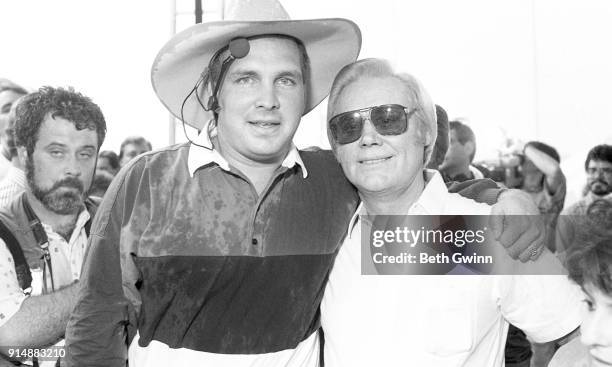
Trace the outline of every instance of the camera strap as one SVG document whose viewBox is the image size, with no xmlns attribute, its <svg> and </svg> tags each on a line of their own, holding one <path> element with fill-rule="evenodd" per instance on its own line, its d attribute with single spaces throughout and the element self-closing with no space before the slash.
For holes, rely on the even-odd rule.
<svg viewBox="0 0 612 367">
<path fill-rule="evenodd" d="M 37 244 L 41 249 L 43 253 L 43 286 L 45 290 L 45 293 L 48 293 L 46 275 L 48 271 L 51 282 L 51 292 L 55 291 L 51 258 L 49 248 L 49 241 L 45 230 L 41 222 L 32 209 L 27 199 L 27 195 L 22 195 L 22 202 L 29 225 Z"/>
</svg>

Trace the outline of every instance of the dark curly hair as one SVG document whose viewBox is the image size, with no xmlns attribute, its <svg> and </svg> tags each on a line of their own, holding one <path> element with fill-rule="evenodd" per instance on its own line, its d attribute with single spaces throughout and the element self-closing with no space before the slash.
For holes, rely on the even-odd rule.
<svg viewBox="0 0 612 367">
<path fill-rule="evenodd" d="M 39 130 L 43 122 L 49 115 L 53 118 L 61 117 L 73 123 L 77 130 L 89 129 L 96 131 L 98 139 L 98 150 L 103 143 L 106 133 L 106 123 L 100 108 L 89 98 L 77 92 L 72 88 L 55 88 L 46 86 L 41 88 L 36 92 L 27 95 L 20 100 L 15 112 L 15 118 L 14 135 L 17 146 L 24 146 L 31 157 L 33 153 L 38 137 Z"/>
<path fill-rule="evenodd" d="M 607 295 L 612 296 L 612 229 L 612 202 L 605 200 L 596 200 L 589 206 L 586 216 L 582 216 L 579 225 L 580 230 L 577 236 L 576 242 L 568 251 L 568 257 L 566 263 L 570 278 L 579 285 L 583 287 L 587 284 L 591 284 Z"/>
<path fill-rule="evenodd" d="M 585 170 L 587 170 L 591 160 L 597 160 L 612 163 L 612 145 L 602 144 L 594 147 L 589 151 L 587 157 L 585 161 Z"/>
<path fill-rule="evenodd" d="M 120 169 L 119 158 L 117 154 L 113 151 L 109 150 L 105 150 L 105 151 L 100 152 L 98 156 L 98 160 L 103 158 L 107 159 L 111 167 L 112 168 L 118 171 Z"/>
</svg>

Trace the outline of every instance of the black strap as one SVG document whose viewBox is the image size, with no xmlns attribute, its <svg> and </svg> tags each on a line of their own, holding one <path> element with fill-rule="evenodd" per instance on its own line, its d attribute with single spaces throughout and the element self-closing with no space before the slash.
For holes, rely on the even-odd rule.
<svg viewBox="0 0 612 367">
<path fill-rule="evenodd" d="M 15 270 L 20 287 L 25 291 L 31 286 L 32 278 L 29 267 L 27 263 L 22 249 L 14 235 L 12 233 L 0 219 L 0 236 L 5 243 L 13 258 L 15 265 Z"/>
<path fill-rule="evenodd" d="M 27 199 L 27 195 L 22 195 L 22 202 L 29 225 L 35 238 L 37 244 L 43 252 L 43 286 L 46 290 L 47 285 L 46 276 L 47 273 L 45 267 L 47 267 L 49 271 L 52 291 L 55 291 L 51 258 L 49 247 L 49 241 L 45 230 L 40 220 L 31 207 Z"/>
<path fill-rule="evenodd" d="M 15 264 L 15 269 L 19 284 L 22 290 L 27 291 L 31 287 L 32 279 L 31 273 L 22 248 L 16 238 L 6 225 L 0 219 L 0 237 L 4 241 L 12 256 Z M 23 204 L 27 218 L 33 230 L 35 238 L 38 244 L 48 242 L 46 233 L 40 222 L 28 202 L 25 195 L 23 195 Z M 100 201 L 90 197 L 85 200 L 85 206 L 89 213 L 90 217 L 85 226 L 86 235 L 89 237 L 90 228 L 98 206 Z"/>
<path fill-rule="evenodd" d="M 325 342 L 325 338 L 324 331 L 322 327 L 319 327 L 318 331 L 319 335 L 319 349 L 320 347 L 319 354 L 319 367 L 324 367 L 325 365 L 324 348 Z"/>
<path fill-rule="evenodd" d="M 32 230 L 36 241 L 39 246 L 43 246 L 45 243 L 48 243 L 48 238 L 43 226 L 39 219 L 31 207 L 27 199 L 27 195 L 22 195 L 22 204 L 24 208 L 27 219 Z"/>
<path fill-rule="evenodd" d="M 91 227 L 93 220 L 97 211 L 97 209 L 101 202 L 101 199 L 93 197 L 89 197 L 85 199 L 84 203 L 87 211 L 88 211 L 90 218 L 86 223 L 84 227 L 87 237 L 89 238 Z"/>
</svg>

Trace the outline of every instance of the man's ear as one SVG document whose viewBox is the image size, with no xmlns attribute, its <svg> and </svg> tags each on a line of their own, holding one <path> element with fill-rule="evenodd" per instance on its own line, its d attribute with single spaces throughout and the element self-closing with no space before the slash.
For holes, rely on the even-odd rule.
<svg viewBox="0 0 612 367">
<path fill-rule="evenodd" d="M 435 139 L 432 135 L 432 132 L 428 129 L 426 129 L 424 138 L 425 140 L 425 145 L 427 146 L 436 144 L 435 143 Z"/>
<path fill-rule="evenodd" d="M 467 141 L 464 145 L 464 149 L 465 149 L 468 155 L 468 156 L 472 156 L 475 152 L 475 146 L 474 142 L 471 141 Z"/>
<path fill-rule="evenodd" d="M 20 163 L 22 167 L 26 167 L 26 163 L 28 159 L 28 153 L 26 147 L 22 146 L 18 146 L 20 147 L 17 147 L 17 151 L 19 162 Z"/>
<path fill-rule="evenodd" d="M 435 139 L 433 138 L 431 130 L 425 127 L 423 127 L 419 129 L 418 128 L 417 133 L 418 139 L 422 142 L 424 147 L 426 148 L 435 144 Z"/>
</svg>

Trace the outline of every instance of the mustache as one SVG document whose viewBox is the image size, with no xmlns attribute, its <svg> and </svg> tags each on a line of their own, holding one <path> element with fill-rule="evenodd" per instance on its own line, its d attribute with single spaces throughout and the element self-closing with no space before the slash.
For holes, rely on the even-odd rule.
<svg viewBox="0 0 612 367">
<path fill-rule="evenodd" d="M 609 185 L 606 181 L 600 179 L 597 179 L 593 180 L 590 184 L 590 186 L 595 185 L 593 184 L 599 183 L 606 186 L 610 186 Z"/>
<path fill-rule="evenodd" d="M 59 189 L 61 187 L 69 187 L 77 189 L 80 193 L 84 192 L 84 185 L 82 181 L 76 178 L 72 177 L 67 177 L 63 179 L 54 183 L 53 185 L 49 190 L 49 192 Z"/>
</svg>

